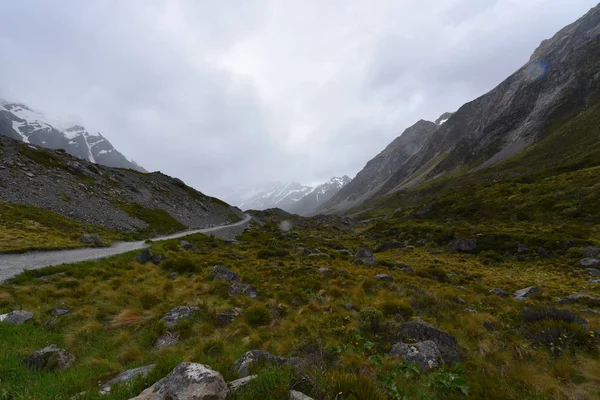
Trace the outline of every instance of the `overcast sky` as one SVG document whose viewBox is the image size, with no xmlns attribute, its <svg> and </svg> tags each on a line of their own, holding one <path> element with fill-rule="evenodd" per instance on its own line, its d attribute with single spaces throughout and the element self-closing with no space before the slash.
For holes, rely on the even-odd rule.
<svg viewBox="0 0 600 400">
<path fill-rule="evenodd" d="M 20 0 L 0 2 L 0 97 L 10 101 L 21 101 L 52 116 L 71 117 L 108 138 L 117 149 L 146 168 L 179 177 L 206 194 L 223 196 L 235 190 L 277 180 L 314 183 L 345 174 L 352 177 L 402 131 L 420 119 L 434 120 L 443 112 L 452 111 L 489 90 L 526 62 L 538 43 L 581 16 L 597 3 L 591 0 L 127 0 Z"/>
</svg>

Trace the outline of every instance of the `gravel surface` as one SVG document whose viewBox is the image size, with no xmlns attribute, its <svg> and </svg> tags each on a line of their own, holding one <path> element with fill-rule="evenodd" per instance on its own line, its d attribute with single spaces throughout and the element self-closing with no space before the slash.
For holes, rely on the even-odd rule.
<svg viewBox="0 0 600 400">
<path fill-rule="evenodd" d="M 8 254 L 0 255 L 0 283 L 15 276 L 28 269 L 38 269 L 50 266 L 73 263 L 104 258 L 147 247 L 144 241 L 128 242 L 115 243 L 111 247 L 101 248 L 87 248 L 67 250 L 40 252 L 32 252 L 21 254 Z M 243 220 L 233 224 L 182 232 L 177 234 L 156 238 L 151 240 L 158 241 L 178 238 L 197 233 L 202 233 L 207 234 L 224 239 L 233 239 L 245 229 L 251 220 L 250 216 L 246 215 Z"/>
</svg>

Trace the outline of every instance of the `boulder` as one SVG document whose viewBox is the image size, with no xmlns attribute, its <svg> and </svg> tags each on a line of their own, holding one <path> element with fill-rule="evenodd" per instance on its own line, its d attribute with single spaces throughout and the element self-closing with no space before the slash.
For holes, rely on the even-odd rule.
<svg viewBox="0 0 600 400">
<path fill-rule="evenodd" d="M 192 317 L 192 316 L 199 311 L 199 307 L 189 306 L 179 306 L 173 308 L 166 314 L 162 318 L 168 328 L 173 328 L 177 326 L 180 319 L 188 319 Z"/>
<path fill-rule="evenodd" d="M 243 295 L 245 295 L 251 298 L 255 298 L 257 297 L 257 293 L 255 289 L 249 285 L 240 283 L 239 282 L 235 282 L 229 287 L 228 292 L 228 294 L 232 296 Z"/>
<path fill-rule="evenodd" d="M 376 260 L 374 256 L 371 251 L 365 248 L 361 248 L 355 255 L 355 259 L 354 264 L 374 265 Z"/>
<path fill-rule="evenodd" d="M 398 356 L 409 362 L 418 364 L 424 372 L 426 371 L 439 366 L 443 363 L 441 352 L 435 342 L 430 340 L 424 341 L 412 344 L 402 343 L 396 343 L 391 350 L 390 355 L 394 356 Z"/>
<path fill-rule="evenodd" d="M 588 258 L 597 258 L 600 254 L 600 249 L 597 247 L 593 246 L 589 246 L 582 249 L 582 251 L 583 255 Z"/>
<path fill-rule="evenodd" d="M 389 282 L 393 282 L 394 280 L 394 279 L 391 275 L 383 274 L 379 274 L 375 275 L 375 278 L 381 281 Z"/>
<path fill-rule="evenodd" d="M 454 250 L 460 252 L 470 253 L 475 251 L 477 248 L 477 241 L 476 239 L 472 239 L 458 238 L 454 243 Z"/>
<path fill-rule="evenodd" d="M 531 286 L 526 288 L 518 290 L 513 293 L 513 298 L 517 300 L 525 300 L 534 296 L 540 295 L 543 291 L 537 287 L 533 286 Z"/>
<path fill-rule="evenodd" d="M 461 361 L 461 349 L 455 337 L 448 333 L 434 327 L 420 319 L 416 319 L 403 324 L 400 328 L 400 333 L 402 337 L 417 341 L 425 341 L 430 340 L 436 343 L 444 361 L 449 364 L 456 363 Z"/>
<path fill-rule="evenodd" d="M 219 325 L 223 326 L 227 325 L 231 323 L 236 319 L 243 314 L 243 309 L 235 307 L 226 310 L 220 313 L 216 317 Z"/>
<path fill-rule="evenodd" d="M 275 356 L 265 351 L 257 350 L 252 350 L 247 352 L 243 355 L 233 364 L 232 369 L 235 372 L 241 377 L 246 377 L 250 375 L 250 369 L 252 364 L 258 362 L 277 365 L 289 365 L 295 367 L 299 367 L 302 361 L 298 358 L 286 358 Z"/>
<path fill-rule="evenodd" d="M 314 400 L 314 399 L 300 392 L 293 390 L 291 390 L 290 393 L 290 400 Z"/>
<path fill-rule="evenodd" d="M 6 314 L 0 315 L 0 322 L 4 322 L 13 325 L 20 325 L 31 320 L 33 317 L 33 313 L 23 310 L 16 310 Z"/>
<path fill-rule="evenodd" d="M 55 343 L 45 348 L 38 350 L 25 359 L 24 362 L 28 368 L 39 370 L 61 371 L 70 367 L 75 360 L 75 357 L 66 351 L 57 347 Z"/>
<path fill-rule="evenodd" d="M 150 365 L 124 371 L 120 373 L 115 377 L 104 383 L 100 385 L 101 387 L 99 393 L 103 395 L 110 393 L 112 385 L 123 383 L 127 383 L 134 379 L 138 377 L 147 377 L 150 371 L 155 368 L 155 364 Z"/>
<path fill-rule="evenodd" d="M 600 265 L 600 260 L 599 260 L 595 258 L 584 258 L 579 261 L 579 264 L 584 267 L 594 267 Z"/>
<path fill-rule="evenodd" d="M 168 347 L 173 346 L 179 343 L 180 338 L 178 334 L 175 334 L 171 332 L 167 332 L 163 335 L 159 336 L 156 340 L 154 344 L 154 347 L 159 349 Z"/>
<path fill-rule="evenodd" d="M 92 244 L 96 246 L 103 246 L 103 244 L 102 240 L 99 235 L 93 234 L 83 234 L 80 239 L 80 242 L 83 243 L 88 244 Z"/>
<path fill-rule="evenodd" d="M 258 377 L 258 375 L 251 375 L 246 377 L 238 379 L 233 381 L 228 384 L 230 392 L 235 392 L 235 391 L 249 383 Z"/>
<path fill-rule="evenodd" d="M 220 373 L 205 365 L 187 362 L 179 364 L 173 371 L 137 396 L 130 400 L 225 400 L 229 392 L 227 385 Z"/>
<path fill-rule="evenodd" d="M 234 282 L 239 282 L 240 278 L 238 274 L 221 265 L 215 265 L 211 271 L 209 277 L 213 280 L 224 280 Z"/>
<path fill-rule="evenodd" d="M 494 294 L 501 297 L 509 297 L 509 294 L 503 290 L 499 288 L 494 288 L 489 291 L 489 293 Z"/>
<path fill-rule="evenodd" d="M 152 260 L 153 256 L 151 250 L 148 248 L 143 250 L 135 256 L 135 260 L 140 264 L 144 264 Z"/>
</svg>

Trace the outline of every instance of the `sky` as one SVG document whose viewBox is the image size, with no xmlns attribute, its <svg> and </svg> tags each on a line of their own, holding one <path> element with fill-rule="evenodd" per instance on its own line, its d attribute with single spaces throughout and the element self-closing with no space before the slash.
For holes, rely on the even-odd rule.
<svg viewBox="0 0 600 400">
<path fill-rule="evenodd" d="M 116 0 L 21 0 L 0 2 L 0 98 L 22 102 L 49 115 L 72 119 L 93 131 L 100 131 L 118 150 L 147 169 L 178 177 L 206 194 L 232 199 L 235 194 L 275 181 L 314 183 L 345 174 L 352 177 L 391 141 L 419 119 L 433 120 L 492 89 L 526 62 L 539 44 L 597 4 L 590 0 Z"/>
</svg>

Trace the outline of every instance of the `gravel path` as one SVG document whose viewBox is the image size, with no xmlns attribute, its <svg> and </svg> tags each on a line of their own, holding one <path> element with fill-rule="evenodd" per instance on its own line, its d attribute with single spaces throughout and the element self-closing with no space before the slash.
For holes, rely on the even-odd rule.
<svg viewBox="0 0 600 400">
<path fill-rule="evenodd" d="M 68 250 L 34 252 L 30 252 L 22 254 L 0 254 L 0 283 L 17 275 L 27 269 L 38 269 L 50 266 L 73 263 L 104 258 L 147 247 L 144 240 L 136 242 L 124 242 L 114 243 L 112 246 L 104 248 L 84 248 Z M 251 217 L 247 214 L 245 219 L 233 224 L 182 232 L 176 234 L 151 239 L 154 241 L 160 241 L 178 238 L 193 234 L 200 233 L 210 234 L 224 239 L 232 239 L 244 230 L 250 221 Z"/>
</svg>

